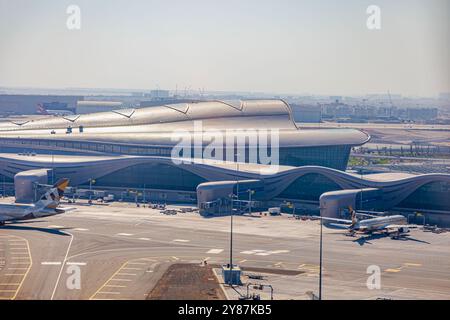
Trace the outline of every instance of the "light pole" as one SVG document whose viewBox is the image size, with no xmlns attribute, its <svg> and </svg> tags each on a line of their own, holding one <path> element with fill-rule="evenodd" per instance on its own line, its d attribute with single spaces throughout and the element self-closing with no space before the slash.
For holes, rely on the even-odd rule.
<svg viewBox="0 0 450 320">
<path fill-rule="evenodd" d="M 233 247 L 233 201 L 234 195 L 233 193 L 228 196 L 230 196 L 231 204 L 230 224 L 230 259 L 229 264 L 230 268 L 229 270 L 230 274 L 229 279 L 229 285 L 232 286 L 232 277 L 233 261 L 233 257 L 232 253 Z"/>
<path fill-rule="evenodd" d="M 319 274 L 319 300 L 322 300 L 322 268 L 323 270 L 322 263 L 322 257 L 323 247 L 322 243 L 323 243 L 322 239 L 323 239 L 322 235 L 323 223 L 322 215 L 322 211 L 321 209 L 320 226 L 320 250 L 319 269 L 320 267 Z"/>
<path fill-rule="evenodd" d="M 233 258 L 232 254 L 233 246 L 233 193 L 231 196 L 231 205 L 230 226 L 230 270 L 229 268 L 230 275 L 229 280 L 230 278 L 230 286 L 232 286 L 233 282 L 232 278 L 233 278 L 232 274 L 233 266 L 233 262 L 232 258 Z M 236 154 L 236 199 L 239 205 L 239 177 L 238 179 L 239 169 L 238 154 Z"/>
</svg>

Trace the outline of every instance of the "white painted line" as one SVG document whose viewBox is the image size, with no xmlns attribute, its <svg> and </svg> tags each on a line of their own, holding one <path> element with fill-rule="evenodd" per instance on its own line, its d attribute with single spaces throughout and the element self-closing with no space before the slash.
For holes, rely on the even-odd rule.
<svg viewBox="0 0 450 320">
<path fill-rule="evenodd" d="M 115 275 L 128 276 L 135 276 L 138 274 L 126 273 L 118 273 Z"/>
<path fill-rule="evenodd" d="M 122 288 L 126 288 L 126 286 L 116 285 L 111 285 L 107 284 L 109 285 L 105 285 L 105 287 L 109 287 Z"/>
<path fill-rule="evenodd" d="M 72 230 L 76 231 L 89 231 L 89 229 L 83 228 L 76 228 Z"/>
<path fill-rule="evenodd" d="M 14 268 L 8 268 L 8 270 L 26 270 L 29 268 L 18 268 L 12 267 Z"/>
<path fill-rule="evenodd" d="M 5 274 L 5 276 L 23 276 L 26 274 Z"/>
<path fill-rule="evenodd" d="M 127 268 L 122 268 L 122 270 L 144 270 L 141 268 L 135 268 L 125 267 Z"/>
<path fill-rule="evenodd" d="M 288 253 L 291 251 L 287 250 L 277 250 L 275 251 L 270 251 L 271 254 L 275 254 Z"/>
<path fill-rule="evenodd" d="M 190 240 L 182 239 L 174 239 L 173 242 L 190 242 Z"/>
<path fill-rule="evenodd" d="M 259 253 L 255 253 L 255 255 L 262 256 L 268 256 L 272 254 L 268 252 L 257 252 Z"/>
<path fill-rule="evenodd" d="M 61 265 L 61 262 L 41 262 L 41 265 Z"/>
<path fill-rule="evenodd" d="M 239 263 L 243 263 L 247 261 L 247 259 L 242 259 L 244 260 L 239 261 Z"/>
<path fill-rule="evenodd" d="M 84 266 L 87 264 L 84 262 L 67 262 L 66 265 L 75 265 L 80 266 Z"/>
<path fill-rule="evenodd" d="M 129 265 L 145 265 L 148 263 L 140 262 L 128 262 Z"/>
<path fill-rule="evenodd" d="M 225 250 L 223 249 L 212 249 L 206 252 L 209 254 L 219 254 Z"/>
<path fill-rule="evenodd" d="M 148 241 L 152 240 L 149 238 L 139 238 L 139 240 Z"/>
<path fill-rule="evenodd" d="M 243 254 L 247 254 L 251 255 L 255 253 L 254 251 L 243 251 L 239 253 Z"/>
<path fill-rule="evenodd" d="M 170 257 L 175 260 L 179 260 L 179 258 L 175 256 Z"/>
<path fill-rule="evenodd" d="M 64 226 L 55 225 L 51 225 L 46 228 L 64 228 Z"/>
<path fill-rule="evenodd" d="M 115 235 L 119 236 L 133 236 L 133 234 L 125 233 L 119 233 Z"/>
</svg>

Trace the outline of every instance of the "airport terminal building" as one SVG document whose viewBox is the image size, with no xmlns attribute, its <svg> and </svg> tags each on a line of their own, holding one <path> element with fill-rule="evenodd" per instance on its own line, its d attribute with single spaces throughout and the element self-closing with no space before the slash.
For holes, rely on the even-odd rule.
<svg viewBox="0 0 450 320">
<path fill-rule="evenodd" d="M 266 207 L 284 200 L 319 208 L 319 203 L 329 203 L 330 207 L 322 207 L 326 215 L 337 215 L 341 207 L 348 206 L 370 210 L 396 210 L 407 212 L 426 212 L 431 222 L 444 223 L 450 219 L 450 176 L 443 174 L 424 175 L 386 174 L 359 176 L 345 172 L 352 147 L 363 145 L 370 139 L 369 135 L 359 130 L 347 129 L 303 129 L 294 122 L 291 107 L 282 100 L 249 100 L 245 101 L 218 101 L 176 104 L 137 109 L 123 109 L 106 112 L 39 119 L 21 123 L 4 122 L 0 124 L 0 179 L 10 184 L 18 173 L 38 169 L 47 169 L 51 180 L 69 177 L 73 186 L 89 186 L 90 182 L 95 181 L 94 188 L 105 189 L 122 193 L 139 190 L 151 201 L 197 202 L 203 212 L 214 214 L 224 213 L 229 193 L 238 193 L 240 199 L 247 199 L 251 190 L 253 200 Z M 233 131 L 233 144 L 221 139 L 213 151 L 209 152 L 211 132 L 217 135 Z M 256 140 L 249 136 L 249 132 L 265 132 L 271 130 L 263 140 L 259 135 Z M 276 152 L 277 171 L 272 170 L 273 163 L 266 163 L 267 158 L 273 159 Z M 263 152 L 263 146 L 271 145 L 270 154 Z M 176 154 L 181 161 L 174 161 L 174 150 L 178 150 Z M 341 192 L 350 190 L 344 197 Z M 183 140 L 183 148 L 178 148 Z"/>
</svg>

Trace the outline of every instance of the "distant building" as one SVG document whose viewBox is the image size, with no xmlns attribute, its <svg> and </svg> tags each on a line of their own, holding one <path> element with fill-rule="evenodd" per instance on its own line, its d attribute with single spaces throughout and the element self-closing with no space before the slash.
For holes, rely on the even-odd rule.
<svg viewBox="0 0 450 320">
<path fill-rule="evenodd" d="M 101 112 L 110 111 L 120 109 L 124 107 L 123 103 L 121 102 L 107 101 L 80 101 L 77 103 L 76 112 L 78 114 L 85 114 Z"/>
<path fill-rule="evenodd" d="M 443 92 L 445 93 L 440 93 L 439 95 L 439 99 L 444 100 L 450 100 L 450 92 Z"/>
<path fill-rule="evenodd" d="M 291 104 L 293 115 L 295 122 L 306 123 L 320 123 L 322 120 L 322 111 L 321 106 L 317 105 L 299 105 Z"/>
<path fill-rule="evenodd" d="M 80 96 L 36 95 L 0 95 L 0 115 L 32 114 L 36 114 L 37 112 L 38 105 L 46 106 L 50 106 L 51 109 L 60 109 L 74 111 L 76 108 L 78 101 L 84 100 L 84 97 Z"/>
<path fill-rule="evenodd" d="M 150 93 L 152 99 L 159 100 L 161 100 L 168 99 L 170 95 L 168 90 L 152 90 Z"/>
<path fill-rule="evenodd" d="M 413 121 L 420 121 L 435 120 L 438 116 L 438 109 L 436 108 L 408 108 L 407 111 L 407 116 L 408 120 Z"/>
</svg>

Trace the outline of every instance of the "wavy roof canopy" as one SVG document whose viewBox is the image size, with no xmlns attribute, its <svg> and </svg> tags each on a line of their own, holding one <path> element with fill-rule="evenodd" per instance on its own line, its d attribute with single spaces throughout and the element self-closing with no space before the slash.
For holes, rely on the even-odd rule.
<svg viewBox="0 0 450 320">
<path fill-rule="evenodd" d="M 41 129 L 53 129 L 82 126 L 87 127 L 105 127 L 166 124 L 196 120 L 220 119 L 221 123 L 228 120 L 236 121 L 236 118 L 251 117 L 259 118 L 267 123 L 269 121 L 280 128 L 288 128 L 292 129 L 297 128 L 291 118 L 291 111 L 290 106 L 281 100 L 248 100 L 246 101 L 226 102 L 218 101 L 164 105 L 156 107 L 150 107 L 135 109 L 120 109 L 112 111 L 88 114 L 59 117 L 52 117 L 34 120 L 23 123 L 6 123 L 0 125 L 0 131 L 19 131 Z M 162 127 L 154 127 L 159 131 Z"/>
<path fill-rule="evenodd" d="M 65 141 L 95 142 L 134 145 L 171 146 L 178 143 L 171 138 L 178 132 L 188 131 L 192 132 L 196 129 L 199 134 L 206 130 L 217 130 L 221 131 L 233 129 L 243 130 L 254 129 L 275 129 L 280 131 L 279 136 L 280 147 L 293 147 L 347 145 L 360 145 L 366 143 L 370 137 L 362 131 L 351 129 L 339 129 L 299 130 L 292 118 L 292 112 L 290 106 L 282 100 L 249 100 L 229 102 L 215 101 L 186 104 L 186 103 L 136 109 L 121 109 L 113 111 L 81 115 L 75 115 L 63 117 L 52 117 L 34 120 L 22 123 L 6 123 L 0 124 L 0 138 L 30 140 L 39 139 Z M 68 127 L 75 128 L 71 134 L 65 134 Z M 81 134 L 78 129 L 82 125 L 84 129 Z M 196 121 L 201 121 L 201 129 L 196 128 L 200 122 Z M 236 135 L 247 135 L 245 131 Z"/>
</svg>

